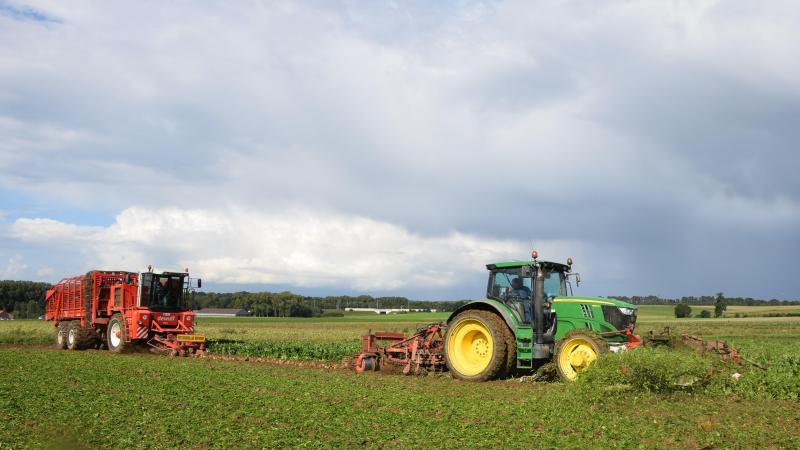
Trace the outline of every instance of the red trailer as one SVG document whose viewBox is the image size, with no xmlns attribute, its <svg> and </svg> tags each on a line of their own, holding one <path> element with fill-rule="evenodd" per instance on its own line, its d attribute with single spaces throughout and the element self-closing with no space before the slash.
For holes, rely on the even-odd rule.
<svg viewBox="0 0 800 450">
<path fill-rule="evenodd" d="M 173 355 L 187 355 L 205 350 L 205 337 L 194 333 L 194 314 L 188 302 L 190 280 L 188 272 L 145 272 L 103 271 L 95 270 L 80 276 L 63 279 L 46 293 L 46 320 L 53 320 L 56 331 L 56 345 L 62 349 L 107 348 L 114 352 L 123 352 L 138 344 L 169 352 Z M 198 278 L 197 288 L 202 284 Z"/>
</svg>

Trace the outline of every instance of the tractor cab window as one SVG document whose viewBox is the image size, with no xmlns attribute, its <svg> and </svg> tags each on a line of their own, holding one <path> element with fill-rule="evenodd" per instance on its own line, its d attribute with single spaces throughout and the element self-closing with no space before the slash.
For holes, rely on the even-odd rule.
<svg viewBox="0 0 800 450">
<path fill-rule="evenodd" d="M 177 275 L 172 275 L 147 274 L 143 279 L 141 294 L 141 306 L 146 306 L 155 311 L 177 311 L 181 310 L 183 306 L 184 284 L 183 276 Z"/>
<path fill-rule="evenodd" d="M 530 322 L 530 308 L 525 306 L 528 302 L 532 301 L 533 286 L 531 277 L 523 277 L 521 274 L 521 268 L 517 268 L 497 269 L 491 272 L 488 292 L 487 297 L 501 301 L 517 314 L 519 319 L 526 322 Z"/>
<path fill-rule="evenodd" d="M 546 270 L 544 276 L 544 291 L 547 298 L 550 298 L 558 296 L 567 296 L 566 283 L 566 278 L 563 273 L 558 271 Z"/>
<path fill-rule="evenodd" d="M 488 297 L 497 299 L 503 301 L 512 297 L 526 300 L 530 298 L 532 294 L 532 279 L 529 277 L 521 277 L 519 268 L 513 268 L 511 269 L 499 269 L 492 272 L 489 289 Z"/>
</svg>

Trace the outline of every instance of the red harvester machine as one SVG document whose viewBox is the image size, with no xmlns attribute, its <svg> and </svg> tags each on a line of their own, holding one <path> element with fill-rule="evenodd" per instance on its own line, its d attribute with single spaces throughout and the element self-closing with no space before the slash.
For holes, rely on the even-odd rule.
<svg viewBox="0 0 800 450">
<path fill-rule="evenodd" d="M 188 272 L 170 272 L 154 273 L 150 270 L 140 273 L 117 271 L 91 271 L 82 276 L 63 279 L 46 292 L 46 320 L 52 320 L 56 329 L 56 343 L 58 348 L 71 350 L 105 347 L 114 352 L 123 352 L 138 344 L 167 352 L 174 356 L 192 354 L 205 351 L 205 336 L 194 334 L 194 314 L 187 300 L 190 289 L 190 280 Z M 197 287 L 201 287 L 201 280 L 197 279 Z"/>
</svg>

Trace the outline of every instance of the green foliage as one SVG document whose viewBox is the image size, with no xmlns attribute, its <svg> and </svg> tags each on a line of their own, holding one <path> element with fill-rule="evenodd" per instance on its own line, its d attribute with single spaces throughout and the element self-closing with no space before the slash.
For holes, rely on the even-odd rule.
<svg viewBox="0 0 800 450">
<path fill-rule="evenodd" d="M 714 307 L 714 317 L 721 317 L 723 313 L 727 308 L 727 302 L 723 292 L 719 292 L 716 296 Z"/>
<path fill-rule="evenodd" d="M 27 281 L 0 280 L 0 309 L 13 314 L 16 319 L 36 318 L 40 315 L 44 314 L 44 300 L 46 291 L 52 286 L 47 283 Z"/>
<path fill-rule="evenodd" d="M 7 321 L 2 323 L 3 325 L 0 329 L 0 344 L 49 344 L 54 342 L 55 332 L 51 322 L 33 321 Z"/>
<path fill-rule="evenodd" d="M 602 389 L 606 386 L 626 385 L 640 391 L 661 393 L 696 390 L 709 382 L 708 373 L 711 367 L 711 361 L 694 353 L 678 352 L 666 349 L 657 349 L 641 348 L 634 351 L 603 355 L 579 377 L 577 385 L 589 387 L 593 390 Z"/>
<path fill-rule="evenodd" d="M 674 313 L 676 318 L 686 318 L 691 317 L 691 313 L 692 309 L 689 305 L 684 303 L 679 303 L 681 304 L 676 305 L 674 309 Z"/>
<path fill-rule="evenodd" d="M 0 447 L 5 448 L 330 448 L 676 448 L 797 448 L 800 438 L 796 424 L 797 402 L 730 399 L 724 396 L 605 391 L 604 395 L 590 396 L 563 383 L 527 384 L 511 381 L 488 383 L 458 383 L 447 377 L 410 377 L 375 374 L 357 375 L 349 371 L 188 358 L 153 358 L 140 355 L 114 355 L 97 351 L 72 352 L 40 349 L 0 348 L 0 371 L 3 375 L 3 394 L 0 398 Z"/>
<path fill-rule="evenodd" d="M 338 361 L 351 356 L 360 351 L 360 344 L 356 342 L 323 342 L 301 341 L 264 341 L 260 342 L 227 340 L 210 340 L 209 345 L 209 351 L 213 353 L 252 357 L 263 357 L 281 359 L 315 360 Z"/>
<path fill-rule="evenodd" d="M 704 310 L 701 311 L 699 315 L 700 318 L 710 318 L 711 316 L 711 315 L 710 311 L 704 309 Z"/>
<path fill-rule="evenodd" d="M 587 395 L 599 395 L 610 387 L 616 386 L 637 391 L 662 393 L 693 392 L 697 394 L 734 396 L 741 399 L 796 400 L 800 398 L 800 353 L 787 353 L 775 356 L 769 359 L 767 371 L 751 365 L 739 366 L 710 357 L 706 357 L 694 352 L 644 348 L 618 354 L 605 355 L 580 376 L 575 386 Z"/>
<path fill-rule="evenodd" d="M 452 311 L 464 304 L 468 300 L 454 301 L 430 301 L 410 300 L 404 297 L 373 297 L 369 295 L 312 297 L 303 296 L 289 292 L 274 293 L 270 292 L 246 292 L 224 293 L 197 292 L 192 299 L 192 305 L 194 309 L 210 308 L 236 308 L 250 310 L 255 317 L 315 317 L 320 315 L 322 310 L 331 310 L 342 311 L 348 307 L 359 308 L 409 308 L 444 311 Z"/>
</svg>

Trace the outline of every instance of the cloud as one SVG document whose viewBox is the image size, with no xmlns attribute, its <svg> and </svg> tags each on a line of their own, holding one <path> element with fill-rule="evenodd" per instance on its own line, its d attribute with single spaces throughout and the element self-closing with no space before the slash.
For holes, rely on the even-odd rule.
<svg viewBox="0 0 800 450">
<path fill-rule="evenodd" d="M 5 1 L 0 1 L 0 14 L 16 20 L 25 21 L 60 23 L 60 20 L 54 17 L 48 15 L 37 9 L 27 6 L 17 6 Z"/>
<path fill-rule="evenodd" d="M 410 236 L 404 240 L 380 239 L 415 250 L 424 241 L 428 260 L 443 264 L 447 252 L 479 245 L 455 242 L 463 235 L 493 243 L 563 242 L 575 249 L 558 248 L 559 257 L 578 256 L 597 280 L 592 293 L 646 293 L 685 295 L 718 292 L 764 297 L 800 295 L 789 279 L 800 227 L 800 178 L 795 176 L 800 106 L 800 63 L 794 43 L 800 35 L 800 9 L 795 2 L 558 2 L 245 2 L 187 7 L 161 3 L 154 9 L 102 4 L 79 6 L 38 0 L 29 7 L 62 21 L 48 25 L 0 16 L 0 190 L 33 198 L 37 212 L 7 215 L 17 234 L 6 234 L 0 258 L 20 252 L 32 267 L 49 258 L 43 237 L 65 232 L 84 247 L 102 245 L 132 211 L 174 211 L 178 218 L 196 211 L 205 243 L 216 227 L 230 226 L 222 212 L 235 212 L 240 221 L 271 225 L 274 210 L 291 218 L 317 210 L 346 222 L 358 218 L 393 228 L 370 227 L 377 234 Z M 271 255 L 271 246 L 241 249 L 236 241 L 227 241 L 210 267 L 215 277 L 237 283 L 271 279 L 236 262 L 244 257 L 257 265 L 284 261 Z M 733 248 L 755 260 L 775 262 L 777 282 L 757 287 L 744 282 L 749 272 Z M 64 217 L 70 208 L 119 220 L 101 230 L 80 228 L 80 217 Z M 309 219 L 322 235 L 333 234 L 357 254 L 376 249 Z M 137 262 L 162 255 L 142 241 L 142 248 L 126 248 L 126 257 Z M 324 281 L 318 260 L 300 255 L 293 262 Z M 370 286 L 372 274 L 359 279 L 330 275 L 348 286 Z M 405 286 L 428 283 L 421 274 L 404 268 Z M 186 244 L 180 249 L 193 259 L 212 261 Z M 466 279 L 468 265 L 453 265 L 454 278 Z M 287 240 L 299 239 L 290 230 L 315 231 L 286 225 Z M 130 239 L 137 229 L 129 226 L 119 239 Z M 1 200 L 0 210 L 20 210 Z M 355 264 L 346 252 L 335 255 Z"/>
<path fill-rule="evenodd" d="M 17 254 L 12 256 L 8 259 L 8 264 L 4 270 L 0 271 L 0 279 L 11 279 L 19 276 L 23 274 L 27 270 L 28 266 L 21 255 Z"/>
<path fill-rule="evenodd" d="M 130 207 L 120 213 L 110 227 L 86 227 L 39 219 L 18 219 L 11 226 L 11 235 L 28 243 L 66 251 L 77 248 L 87 250 L 80 258 L 97 267 L 124 267 L 130 270 L 142 268 L 149 264 L 176 269 L 187 267 L 207 281 L 222 283 L 256 283 L 305 287 L 334 287 L 362 291 L 395 291 L 405 287 L 437 289 L 456 286 L 467 275 L 483 274 L 485 263 L 525 256 L 530 244 L 521 241 L 489 239 L 455 231 L 442 236 L 426 237 L 412 233 L 403 227 L 362 217 L 342 215 L 338 213 L 300 210 L 260 213 L 235 209 L 217 210 Z M 561 242 L 541 242 L 543 246 L 553 251 L 574 246 Z"/>
</svg>

